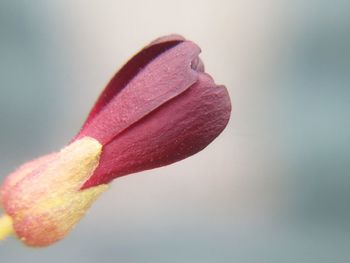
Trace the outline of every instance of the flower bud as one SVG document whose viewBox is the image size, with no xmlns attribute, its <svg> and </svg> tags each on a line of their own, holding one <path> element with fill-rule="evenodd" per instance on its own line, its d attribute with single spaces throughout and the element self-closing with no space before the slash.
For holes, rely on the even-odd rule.
<svg viewBox="0 0 350 263">
<path fill-rule="evenodd" d="M 60 151 L 40 158 L 23 165 L 16 171 L 8 176 L 1 188 L 0 197 L 2 205 L 7 215 L 0 223 L 0 236 L 12 228 L 17 236 L 26 244 L 32 246 L 47 246 L 63 238 L 77 223 L 100 194 L 107 189 L 108 183 L 118 177 L 167 165 L 186 158 L 202 150 L 222 132 L 230 118 L 231 106 L 229 96 L 225 87 L 216 85 L 211 77 L 204 72 L 204 64 L 198 56 L 200 50 L 197 45 L 176 34 L 155 40 L 138 53 L 117 72 L 100 96 L 83 126 L 71 143 Z"/>
</svg>

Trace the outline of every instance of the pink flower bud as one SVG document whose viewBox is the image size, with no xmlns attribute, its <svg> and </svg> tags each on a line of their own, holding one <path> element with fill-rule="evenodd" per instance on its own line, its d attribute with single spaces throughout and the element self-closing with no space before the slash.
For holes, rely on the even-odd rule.
<svg viewBox="0 0 350 263">
<path fill-rule="evenodd" d="M 1 201 L 6 212 L 11 217 L 15 234 L 30 246 L 46 246 L 61 239 L 72 229 L 95 199 L 107 188 L 107 184 L 117 177 L 170 164 L 188 157 L 202 150 L 220 134 L 226 126 L 230 116 L 231 106 L 229 96 L 225 87 L 216 85 L 211 77 L 204 72 L 204 65 L 197 55 L 201 52 L 198 46 L 176 34 L 155 40 L 142 50 L 117 72 L 100 96 L 79 133 L 70 144 L 59 152 L 29 162 L 7 177 L 1 189 Z"/>
</svg>

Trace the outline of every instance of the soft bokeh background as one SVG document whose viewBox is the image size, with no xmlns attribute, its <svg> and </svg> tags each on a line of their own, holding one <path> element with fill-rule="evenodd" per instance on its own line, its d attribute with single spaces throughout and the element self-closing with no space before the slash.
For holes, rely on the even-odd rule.
<svg viewBox="0 0 350 263">
<path fill-rule="evenodd" d="M 202 262 L 350 262 L 350 118 L 350 1 L 201 0 L 113 1 L 102 0 L 58 1 L 33 0 L 29 1 L 0 0 L 0 160 L 1 178 L 25 161 L 60 148 L 76 133 L 99 93 L 111 76 L 127 59 L 144 45 L 156 37 L 174 32 L 182 34 L 200 45 L 207 70 L 217 82 L 227 85 L 232 98 L 233 112 L 230 124 L 221 136 L 204 151 L 180 163 L 116 180 L 109 191 L 100 198 L 79 225 L 64 241 L 45 249 L 26 248 L 12 238 L 0 244 L 0 262 L 86 262 L 138 262 L 145 263 Z"/>
</svg>

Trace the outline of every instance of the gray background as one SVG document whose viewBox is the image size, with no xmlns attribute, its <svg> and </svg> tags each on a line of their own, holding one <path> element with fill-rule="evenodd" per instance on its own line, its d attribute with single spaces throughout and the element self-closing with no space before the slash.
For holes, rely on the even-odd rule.
<svg viewBox="0 0 350 263">
<path fill-rule="evenodd" d="M 0 244 L 0 262 L 124 262 L 202 262 L 350 262 L 350 163 L 349 107 L 350 95 L 350 33 L 349 1 L 277 1 L 269 0 L 127 1 L 54 1 L 34 0 L 28 1 L 0 0 L 0 159 L 1 179 L 25 161 L 60 148 L 66 144 L 78 130 L 99 93 L 114 72 L 134 53 L 154 38 L 171 33 L 179 33 L 199 44 L 203 51 L 201 56 L 209 73 L 219 82 L 228 86 L 233 106 L 232 118 L 227 128 L 217 140 L 202 152 L 180 163 L 118 179 L 112 183 L 110 190 L 97 201 L 84 219 L 66 239 L 46 249 L 31 249 L 12 238 Z"/>
</svg>

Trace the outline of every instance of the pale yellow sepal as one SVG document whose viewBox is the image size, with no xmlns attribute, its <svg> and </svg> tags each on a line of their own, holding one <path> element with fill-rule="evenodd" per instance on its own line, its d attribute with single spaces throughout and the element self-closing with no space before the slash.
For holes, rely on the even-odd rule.
<svg viewBox="0 0 350 263">
<path fill-rule="evenodd" d="M 84 183 L 92 174 L 99 162 L 102 146 L 96 139 L 85 137 L 74 142 L 60 151 L 60 152 L 46 163 L 42 164 L 28 175 L 24 176 L 10 191 L 4 202 L 4 207 L 6 211 L 11 217 L 16 235 L 28 245 L 35 246 L 46 246 L 63 238 L 75 225 L 80 220 L 87 210 L 100 194 L 107 189 L 108 185 L 100 185 L 81 190 L 81 187 Z"/>
</svg>

